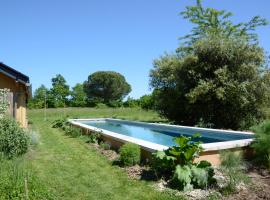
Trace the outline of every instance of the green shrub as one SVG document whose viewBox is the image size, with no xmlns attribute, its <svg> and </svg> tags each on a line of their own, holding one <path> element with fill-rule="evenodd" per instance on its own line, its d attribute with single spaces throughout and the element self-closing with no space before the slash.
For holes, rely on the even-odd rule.
<svg viewBox="0 0 270 200">
<path fill-rule="evenodd" d="M 254 142 L 252 145 L 255 151 L 255 161 L 256 159 L 257 163 L 265 166 L 270 170 L 270 121 L 267 121 L 256 127 L 253 127 L 253 131 L 256 133 L 256 137 Z"/>
<path fill-rule="evenodd" d="M 52 128 L 64 128 L 67 124 L 68 126 L 68 122 L 66 118 L 61 118 L 54 120 L 52 123 Z"/>
<path fill-rule="evenodd" d="M 9 102 L 7 101 L 8 97 L 7 99 L 9 91 L 8 89 L 0 89 L 0 118 L 4 116 L 6 114 L 9 104 Z"/>
<path fill-rule="evenodd" d="M 4 118 L 0 118 L 0 152 L 3 152 L 6 157 L 11 158 L 15 156 L 19 156 L 27 152 L 28 147 L 29 143 L 29 138 L 25 132 L 13 119 L 8 119 L 10 118 L 2 117 Z"/>
<path fill-rule="evenodd" d="M 121 163 L 125 166 L 132 166 L 138 164 L 139 164 L 141 158 L 141 154 L 140 147 L 138 145 L 131 143 L 125 143 L 120 149 L 120 159 Z"/>
<path fill-rule="evenodd" d="M 80 137 L 82 134 L 82 130 L 79 128 L 78 128 L 71 126 L 65 126 L 64 130 L 66 135 L 76 138 L 76 137 Z"/>
<path fill-rule="evenodd" d="M 105 109 L 109 107 L 105 104 L 103 103 L 97 103 L 95 107 L 98 109 Z"/>
<path fill-rule="evenodd" d="M 131 98 L 132 97 L 128 97 L 127 99 L 123 104 L 124 107 L 135 108 L 135 107 L 139 107 L 139 100 Z"/>
<path fill-rule="evenodd" d="M 138 100 L 141 107 L 143 109 L 149 110 L 150 109 L 154 109 L 154 99 L 152 95 L 143 95 L 142 98 L 141 96 L 139 100 Z"/>
<path fill-rule="evenodd" d="M 100 145 L 101 148 L 105 150 L 110 150 L 111 146 L 109 143 L 105 142 L 101 142 Z"/>
<path fill-rule="evenodd" d="M 113 108 L 118 108 L 123 106 L 123 102 L 121 101 L 111 101 L 107 103 L 107 106 Z"/>
<path fill-rule="evenodd" d="M 227 178 L 227 184 L 223 190 L 221 191 L 226 194 L 230 194 L 236 191 L 236 188 L 239 183 L 244 182 L 242 183 L 247 183 L 249 180 L 247 176 L 243 173 L 243 169 L 244 165 L 243 160 L 242 153 L 233 152 L 229 151 L 222 151 L 221 154 L 221 169 L 224 174 Z"/>
<path fill-rule="evenodd" d="M 93 143 L 100 143 L 102 139 L 101 138 L 101 133 L 99 132 L 91 131 L 91 132 L 88 136 L 88 142 Z"/>
</svg>

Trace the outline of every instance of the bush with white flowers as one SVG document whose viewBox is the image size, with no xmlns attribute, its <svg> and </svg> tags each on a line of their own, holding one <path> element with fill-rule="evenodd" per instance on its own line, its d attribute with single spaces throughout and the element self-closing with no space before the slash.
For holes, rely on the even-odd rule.
<svg viewBox="0 0 270 200">
<path fill-rule="evenodd" d="M 9 90 L 7 89 L 0 89 L 0 117 L 1 117 L 6 113 L 9 106 L 8 97 Z"/>
</svg>

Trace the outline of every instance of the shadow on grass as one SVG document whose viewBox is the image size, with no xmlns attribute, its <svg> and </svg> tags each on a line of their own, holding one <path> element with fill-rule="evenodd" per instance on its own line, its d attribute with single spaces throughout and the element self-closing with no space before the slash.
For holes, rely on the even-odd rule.
<svg viewBox="0 0 270 200">
<path fill-rule="evenodd" d="M 154 170 L 144 169 L 142 171 L 140 180 L 149 181 L 158 181 L 159 179 L 157 175 Z"/>
</svg>

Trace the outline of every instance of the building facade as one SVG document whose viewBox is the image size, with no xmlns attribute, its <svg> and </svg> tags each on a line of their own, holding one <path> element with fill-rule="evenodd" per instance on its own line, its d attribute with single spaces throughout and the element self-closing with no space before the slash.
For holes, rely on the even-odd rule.
<svg viewBox="0 0 270 200">
<path fill-rule="evenodd" d="M 9 90 L 8 98 L 9 104 L 8 114 L 15 118 L 21 125 L 21 126 L 26 128 L 28 123 L 26 109 L 27 101 L 31 96 L 31 87 L 29 79 L 29 77 L 6 65 L 2 63 L 0 63 L 0 89 L 5 89 L 5 88 Z"/>
</svg>

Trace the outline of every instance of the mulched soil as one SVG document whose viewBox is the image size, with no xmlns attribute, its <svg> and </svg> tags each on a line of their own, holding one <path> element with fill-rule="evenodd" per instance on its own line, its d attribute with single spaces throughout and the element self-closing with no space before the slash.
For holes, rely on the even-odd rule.
<svg viewBox="0 0 270 200">
<path fill-rule="evenodd" d="M 98 144 L 94 143 L 89 143 L 89 145 L 96 149 L 99 153 L 105 156 L 108 160 L 113 162 L 114 161 L 119 159 L 119 154 L 117 154 L 117 152 L 113 150 L 107 150 L 100 148 L 100 146 Z"/>
<path fill-rule="evenodd" d="M 244 188 L 237 193 L 223 199 L 230 200 L 270 200 L 270 174 L 265 170 L 253 168 L 248 172 L 248 175 L 251 179 L 251 184 L 246 188 Z"/>
<path fill-rule="evenodd" d="M 251 167 L 248 171 L 248 175 L 251 179 L 251 183 L 247 186 L 239 186 L 239 191 L 235 194 L 228 196 L 219 198 L 222 200 L 270 200 L 270 174 L 267 170 Z M 151 169 L 147 166 L 136 165 L 131 167 L 120 167 L 127 172 L 127 174 L 131 179 L 144 180 L 148 180 L 152 181 L 157 180 L 157 178 L 154 172 L 150 170 Z M 97 144 L 90 144 L 90 146 L 94 147 L 97 151 L 103 155 L 109 160 L 117 164 L 117 160 L 119 160 L 119 155 L 116 151 L 112 150 L 107 150 L 103 149 Z M 158 190 L 162 190 L 167 188 L 166 181 L 159 181 L 155 186 Z M 202 191 L 199 191 L 198 194 L 202 193 Z"/>
</svg>

